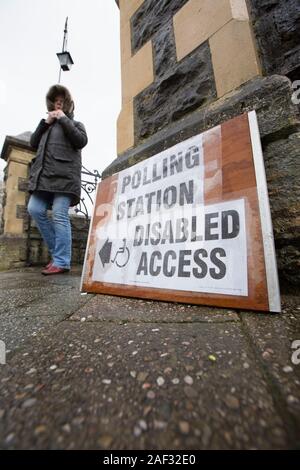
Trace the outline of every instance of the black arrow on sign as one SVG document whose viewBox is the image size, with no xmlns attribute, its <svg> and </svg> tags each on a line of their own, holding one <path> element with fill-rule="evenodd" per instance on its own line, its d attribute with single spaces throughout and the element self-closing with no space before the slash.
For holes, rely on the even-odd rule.
<svg viewBox="0 0 300 470">
<path fill-rule="evenodd" d="M 99 251 L 99 253 L 98 253 L 104 269 L 106 263 L 107 265 L 110 261 L 112 245 L 112 242 L 109 242 L 109 238 L 107 238 L 107 239 L 102 247 Z"/>
</svg>

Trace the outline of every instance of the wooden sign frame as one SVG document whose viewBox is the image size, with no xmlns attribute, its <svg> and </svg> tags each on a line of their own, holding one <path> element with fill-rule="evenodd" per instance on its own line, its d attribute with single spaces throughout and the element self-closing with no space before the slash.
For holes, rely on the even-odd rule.
<svg viewBox="0 0 300 470">
<path fill-rule="evenodd" d="M 280 297 L 273 234 L 263 157 L 256 112 L 251 112 L 237 117 L 194 137 L 201 139 L 203 162 L 203 177 L 197 176 L 194 192 L 200 202 L 203 193 L 203 201 L 197 205 L 209 227 L 206 233 L 208 241 L 195 242 L 193 247 L 203 247 L 193 252 L 197 266 L 193 270 L 195 277 L 203 277 L 210 262 L 216 262 L 208 270 L 212 277 L 210 291 L 206 293 L 201 286 L 201 280 L 183 278 L 190 276 L 189 271 L 192 261 L 185 255 L 192 250 L 185 250 L 179 273 L 183 279 L 163 277 L 169 275 L 172 261 L 168 250 L 168 271 L 162 275 L 160 263 L 165 246 L 154 247 L 156 257 L 152 264 L 152 270 L 157 278 L 149 276 L 148 267 L 141 262 L 141 257 L 133 254 L 129 262 L 130 253 L 141 253 L 134 249 L 142 239 L 138 230 L 142 231 L 142 225 L 136 225 L 135 229 L 136 237 L 131 244 L 130 251 L 121 232 L 112 239 L 107 235 L 108 226 L 114 222 L 115 229 L 129 205 L 121 202 L 122 191 L 133 197 L 138 190 L 133 189 L 142 181 L 134 177 L 143 173 L 137 169 L 152 161 L 159 162 L 175 149 L 185 149 L 184 144 L 199 142 L 191 138 L 159 154 L 105 179 L 98 184 L 93 216 L 91 222 L 81 282 L 81 291 L 149 299 L 264 311 L 281 312 Z M 200 256 L 206 256 L 208 252 L 204 247 L 213 245 L 209 240 L 220 237 L 220 243 L 230 247 L 228 252 L 219 248 L 216 257 L 201 262 Z M 150 184 L 145 169 L 143 183 L 158 188 L 157 175 Z M 140 281 L 132 280 L 127 276 L 129 269 L 137 271 Z M 216 279 L 222 270 L 224 252 L 224 260 L 226 273 L 223 279 Z M 117 239 L 118 248 L 113 257 L 112 252 Z M 188 210 L 187 204 L 182 203 L 181 210 Z M 213 214 L 206 212 L 208 207 L 214 208 Z M 236 233 L 234 236 L 234 214 L 236 218 Z M 148 244 L 153 243 L 154 239 L 148 237 Z M 181 175 L 176 175 L 176 181 L 180 182 Z M 236 210 L 224 210 L 232 206 Z M 169 244 L 165 238 L 161 243 Z M 220 206 L 220 215 L 216 210 Z M 141 281 L 145 285 L 136 285 Z M 128 208 L 127 217 L 131 216 Z M 241 295 L 234 295 L 235 290 Z M 198 283 L 200 291 L 196 291 Z M 139 215 L 136 208 L 135 216 Z M 218 229 L 222 235 L 217 235 Z M 116 216 L 116 203 L 118 207 Z"/>
</svg>

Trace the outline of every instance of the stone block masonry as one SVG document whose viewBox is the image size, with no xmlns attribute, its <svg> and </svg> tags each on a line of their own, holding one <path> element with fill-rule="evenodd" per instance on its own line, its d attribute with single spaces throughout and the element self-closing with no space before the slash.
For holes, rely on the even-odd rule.
<svg viewBox="0 0 300 470">
<path fill-rule="evenodd" d="M 118 154 L 120 155 L 168 124 L 222 96 L 248 80 L 260 74 L 260 70 L 250 24 L 245 0 L 221 0 L 214 2 L 207 0 L 162 0 L 158 2 L 153 0 L 120 2 L 121 28 L 122 98 L 122 108 L 118 121 Z"/>
<path fill-rule="evenodd" d="M 257 42 L 259 54 L 264 74 L 281 74 L 286 75 L 293 80 L 300 79 L 300 4 L 298 0 L 248 0 L 249 8 L 255 37 Z"/>
<path fill-rule="evenodd" d="M 196 134 L 204 131 L 242 113 L 256 110 L 262 142 L 274 232 L 278 266 L 281 279 L 291 285 L 299 284 L 299 190 L 300 124 L 299 107 L 292 103 L 293 91 L 290 80 L 299 80 L 300 47 L 299 32 L 300 4 L 295 0 L 159 0 L 120 0 L 121 32 L 121 47 L 123 104 L 118 123 L 118 157 L 102 174 L 107 176 L 126 168 Z"/>
</svg>

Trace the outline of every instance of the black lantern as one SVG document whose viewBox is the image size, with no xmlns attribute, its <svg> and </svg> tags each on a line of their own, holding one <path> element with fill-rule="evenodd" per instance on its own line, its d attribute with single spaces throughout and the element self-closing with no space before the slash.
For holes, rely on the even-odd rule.
<svg viewBox="0 0 300 470">
<path fill-rule="evenodd" d="M 58 53 L 56 53 L 60 63 L 59 78 L 58 83 L 60 83 L 61 74 L 61 70 L 66 71 L 70 71 L 71 68 L 74 63 L 70 53 L 66 51 L 67 47 L 68 29 L 68 17 L 67 17 L 65 22 L 64 35 L 63 41 L 62 52 Z"/>
<path fill-rule="evenodd" d="M 61 69 L 64 71 L 69 71 L 74 63 L 70 54 L 71 53 L 64 51 L 66 52 L 57 53 L 58 58 L 60 63 Z"/>
</svg>

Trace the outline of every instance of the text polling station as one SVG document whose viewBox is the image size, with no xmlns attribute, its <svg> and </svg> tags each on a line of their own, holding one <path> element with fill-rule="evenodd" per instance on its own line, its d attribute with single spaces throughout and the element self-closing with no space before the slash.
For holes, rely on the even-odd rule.
<svg viewBox="0 0 300 470">
<path fill-rule="evenodd" d="M 256 114 L 252 112 L 233 119 L 205 132 L 193 136 L 103 180 L 98 186 L 82 277 L 82 291 L 210 305 L 272 311 L 280 311 L 280 303 L 272 228 Z M 266 252 L 271 259 L 266 260 Z"/>
</svg>

